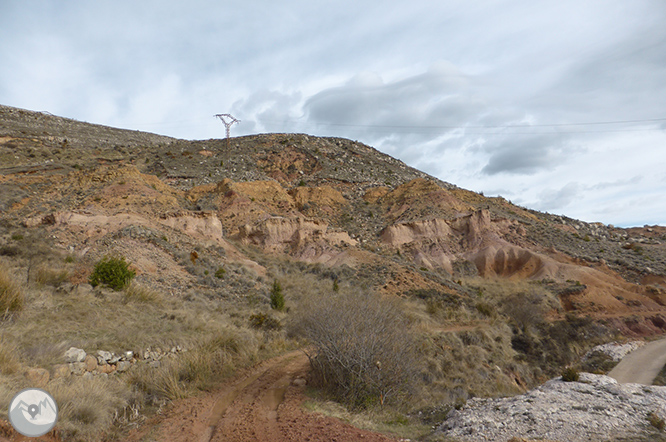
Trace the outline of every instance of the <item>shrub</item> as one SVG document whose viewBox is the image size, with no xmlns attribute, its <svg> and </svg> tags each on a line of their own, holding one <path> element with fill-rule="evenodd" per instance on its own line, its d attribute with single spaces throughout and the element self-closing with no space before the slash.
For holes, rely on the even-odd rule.
<svg viewBox="0 0 666 442">
<path fill-rule="evenodd" d="M 259 313 L 250 315 L 249 320 L 251 326 L 256 329 L 273 330 L 280 330 L 282 327 L 279 321 L 275 318 L 265 313 Z"/>
<path fill-rule="evenodd" d="M 477 311 L 485 316 L 490 317 L 494 317 L 495 315 L 495 310 L 491 304 L 481 302 L 476 305 L 476 307 Z"/>
<path fill-rule="evenodd" d="M 275 280 L 273 284 L 271 292 L 270 301 L 271 308 L 280 311 L 284 310 L 285 302 L 284 296 L 282 292 L 282 287 L 279 281 Z"/>
<path fill-rule="evenodd" d="M 135 272 L 129 269 L 129 264 L 125 261 L 124 257 L 106 257 L 96 263 L 92 273 L 89 279 L 90 284 L 94 287 L 100 284 L 105 284 L 114 290 L 119 291 L 126 287 L 135 276 Z"/>
<path fill-rule="evenodd" d="M 215 272 L 214 276 L 218 278 L 219 279 L 223 279 L 226 273 L 226 271 L 223 267 L 219 267 Z"/>
<path fill-rule="evenodd" d="M 25 300 L 25 296 L 19 285 L 9 276 L 7 271 L 4 268 L 0 267 L 0 317 L 6 317 L 14 312 L 20 311 L 24 306 Z"/>
<path fill-rule="evenodd" d="M 394 303 L 375 296 L 363 294 L 338 294 L 316 301 L 304 307 L 293 324 L 292 332 L 305 338 L 311 343 L 313 349 L 309 355 L 313 371 L 313 382 L 328 390 L 336 399 L 353 406 L 366 407 L 375 403 L 384 404 L 388 401 L 399 402 L 413 387 L 419 364 L 414 350 L 416 346 L 405 317 Z"/>
<path fill-rule="evenodd" d="M 561 377 L 562 375 L 562 380 L 565 382 L 577 382 L 579 379 L 579 374 L 577 370 L 573 367 L 568 367 L 563 370 Z"/>
</svg>

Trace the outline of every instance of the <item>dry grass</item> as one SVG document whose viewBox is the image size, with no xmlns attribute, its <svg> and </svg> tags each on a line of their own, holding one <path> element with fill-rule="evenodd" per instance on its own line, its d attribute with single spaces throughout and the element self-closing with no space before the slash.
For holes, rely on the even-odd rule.
<svg viewBox="0 0 666 442">
<path fill-rule="evenodd" d="M 60 379 L 49 384 L 49 391 L 53 396 L 59 408 L 59 415 L 58 426 L 61 436 L 64 440 L 87 441 L 101 440 L 103 434 L 107 433 L 113 424 L 118 412 L 137 400 L 137 396 L 122 379 L 93 377 L 94 378 L 71 377 L 64 379 Z"/>
<path fill-rule="evenodd" d="M 174 399 L 187 397 L 198 391 L 207 391 L 215 387 L 223 379 L 232 374 L 237 367 L 248 365 L 258 360 L 259 348 L 259 340 L 257 335 L 247 330 L 241 330 L 229 328 L 221 328 L 209 336 L 199 345 L 177 358 L 163 360 L 162 365 L 157 369 L 143 367 L 132 374 L 130 383 L 154 400 L 159 398 Z"/>
<path fill-rule="evenodd" d="M 119 353 L 128 350 L 141 352 L 149 347 L 168 349 L 177 345 L 189 350 L 176 356 L 163 358 L 158 369 L 139 362 L 126 374 L 88 379 L 73 377 L 51 381 L 48 385 L 61 409 L 59 425 L 64 440 L 82 441 L 99 440 L 103 434 L 110 435 L 127 427 L 127 421 L 161 405 L 166 401 L 214 388 L 237 369 L 253 363 L 276 348 L 284 349 L 287 345 L 277 332 L 266 333 L 251 329 L 245 313 L 246 306 L 233 306 L 222 300 L 193 295 L 185 299 L 163 295 L 135 282 L 120 293 L 104 288 L 91 291 L 86 285 L 52 284 L 53 279 L 45 273 L 43 279 L 32 278 L 33 284 L 22 290 L 9 276 L 9 272 L 2 269 L 3 286 L 20 295 L 23 307 L 20 317 L 3 323 L 0 338 L 0 409 L 5 410 L 14 393 L 25 384 L 20 368 L 28 366 L 50 369 L 56 364 L 62 364 L 64 351 L 71 346 L 82 348 L 91 354 L 100 349 Z"/>
<path fill-rule="evenodd" d="M 0 265 L 0 319 L 5 319 L 15 313 L 23 309 L 25 304 L 25 296 L 23 290 L 9 273 L 7 269 Z"/>
<path fill-rule="evenodd" d="M 336 418 L 358 428 L 390 435 L 401 440 L 421 440 L 432 433 L 432 428 L 414 416 L 409 416 L 390 408 L 375 408 L 363 410 L 350 410 L 339 403 L 328 400 L 312 388 L 307 391 L 309 398 L 303 403 L 303 407 L 308 411 Z"/>
<path fill-rule="evenodd" d="M 52 286 L 57 287 L 67 281 L 69 277 L 69 272 L 65 269 L 57 269 L 52 265 L 46 264 L 42 264 L 35 269 L 34 277 L 34 281 L 41 285 L 48 285 Z"/>
<path fill-rule="evenodd" d="M 18 355 L 18 348 L 15 343 L 0 334 L 0 374 L 9 375 L 16 373 L 19 370 L 20 366 Z"/>
<path fill-rule="evenodd" d="M 133 281 L 125 287 L 123 291 L 123 303 L 129 303 L 150 304 L 154 303 L 158 304 L 162 301 L 162 297 L 159 293 L 140 284 L 134 281 Z"/>
</svg>

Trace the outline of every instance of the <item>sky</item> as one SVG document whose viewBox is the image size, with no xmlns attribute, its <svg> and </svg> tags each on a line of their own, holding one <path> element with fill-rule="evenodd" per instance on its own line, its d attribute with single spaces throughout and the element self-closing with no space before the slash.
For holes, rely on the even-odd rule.
<svg viewBox="0 0 666 442">
<path fill-rule="evenodd" d="M 226 0 L 120 0 L 106 1 L 0 0 L 0 104 L 34 110 L 94 123 L 191 139 L 224 138 L 226 128 L 214 115 L 228 112 L 241 121 L 230 128 L 232 136 L 271 132 L 290 132 L 350 138 L 374 147 L 440 179 L 489 196 L 501 196 L 524 207 L 592 222 L 621 226 L 666 225 L 666 4 L 663 0 L 488 0 L 392 1 L 304 0 L 231 2 Z"/>
</svg>

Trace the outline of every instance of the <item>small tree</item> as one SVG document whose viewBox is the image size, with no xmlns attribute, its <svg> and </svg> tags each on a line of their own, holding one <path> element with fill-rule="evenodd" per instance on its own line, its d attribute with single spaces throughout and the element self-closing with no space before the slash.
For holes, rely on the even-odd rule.
<svg viewBox="0 0 666 442">
<path fill-rule="evenodd" d="M 101 283 L 106 285 L 116 291 L 119 291 L 126 287 L 136 275 L 135 271 L 129 269 L 130 264 L 125 261 L 124 257 L 117 258 L 107 256 L 97 262 L 89 279 L 90 284 L 95 287 Z"/>
<path fill-rule="evenodd" d="M 276 279 L 273 284 L 271 292 L 270 301 L 271 308 L 280 311 L 284 309 L 285 305 L 285 301 L 280 282 Z"/>
</svg>

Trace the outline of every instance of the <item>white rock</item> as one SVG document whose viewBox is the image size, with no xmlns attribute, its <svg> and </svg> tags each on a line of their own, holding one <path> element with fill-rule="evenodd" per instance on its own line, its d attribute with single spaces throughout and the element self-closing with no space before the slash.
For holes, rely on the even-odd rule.
<svg viewBox="0 0 666 442">
<path fill-rule="evenodd" d="M 646 386 L 635 384 L 619 384 L 611 377 L 581 373 L 579 382 L 564 382 L 559 378 L 551 380 L 531 392 L 516 397 L 470 401 L 460 410 L 453 410 L 438 429 L 443 435 L 464 441 L 507 440 L 516 435 L 537 439 L 557 440 L 571 442 L 595 441 L 624 440 L 636 440 L 645 435 L 646 428 L 650 428 L 647 418 L 648 413 L 655 413 L 662 418 L 666 417 L 666 387 Z"/>
<path fill-rule="evenodd" d="M 112 356 L 113 356 L 111 352 L 100 350 L 97 351 L 98 356 L 108 363 L 112 358 Z"/>
<path fill-rule="evenodd" d="M 86 352 L 82 349 L 81 349 L 75 347 L 71 347 L 65 352 L 64 356 L 66 363 L 83 362 L 86 356 Z"/>
</svg>

